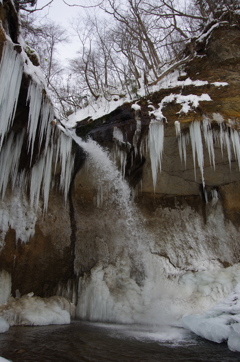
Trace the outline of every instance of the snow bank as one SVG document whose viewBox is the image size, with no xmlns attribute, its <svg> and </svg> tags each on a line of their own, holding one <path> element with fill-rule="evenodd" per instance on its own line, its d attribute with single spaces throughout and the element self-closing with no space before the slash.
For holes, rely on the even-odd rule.
<svg viewBox="0 0 240 362">
<path fill-rule="evenodd" d="M 185 327 L 189 329 L 193 332 L 202 337 L 214 342 L 220 343 L 224 341 L 227 341 L 230 350 L 240 352 L 240 282 L 229 296 L 224 299 L 214 307 L 208 311 L 203 315 L 191 315 L 183 317 L 183 323 Z"/>
<path fill-rule="evenodd" d="M 73 304 L 63 297 L 58 297 L 58 296 L 47 298 L 34 297 L 32 292 L 20 298 L 11 299 L 7 305 L 0 306 L 0 315 L 10 326 L 15 325 L 39 325 L 62 324 L 69 324 L 71 315 L 74 315 L 74 308 Z"/>
</svg>

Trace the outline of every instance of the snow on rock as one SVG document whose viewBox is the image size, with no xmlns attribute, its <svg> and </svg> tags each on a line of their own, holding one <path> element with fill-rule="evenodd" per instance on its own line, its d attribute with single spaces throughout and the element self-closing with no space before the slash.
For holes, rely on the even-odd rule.
<svg viewBox="0 0 240 362">
<path fill-rule="evenodd" d="M 136 111 L 137 111 L 141 110 L 141 106 L 136 103 L 135 103 L 133 104 L 132 104 L 131 108 L 135 110 Z"/>
<path fill-rule="evenodd" d="M 58 297 L 58 296 L 47 298 L 34 297 L 32 292 L 20 298 L 12 298 L 7 304 L 0 306 L 0 315 L 10 326 L 17 325 L 39 325 L 62 324 L 69 324 L 70 322 L 71 315 L 74 316 L 75 310 L 73 304 L 63 297 Z"/>
<path fill-rule="evenodd" d="M 204 338 L 214 342 L 220 343 L 224 341 L 227 341 L 230 350 L 240 352 L 240 285 L 239 283 L 232 292 L 224 299 L 214 307 L 212 308 L 203 315 L 190 315 L 183 317 L 183 323 L 185 327 L 191 330 L 191 331 Z"/>
<path fill-rule="evenodd" d="M 224 86 L 226 86 L 230 84 L 226 82 L 213 82 L 215 83 L 210 83 L 213 85 L 217 87 Z"/>
</svg>

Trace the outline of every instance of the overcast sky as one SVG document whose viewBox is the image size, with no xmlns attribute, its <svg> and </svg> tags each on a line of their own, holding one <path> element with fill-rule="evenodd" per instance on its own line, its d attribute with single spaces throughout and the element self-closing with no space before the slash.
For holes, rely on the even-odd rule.
<svg viewBox="0 0 240 362">
<path fill-rule="evenodd" d="M 62 0 L 54 0 L 51 5 L 50 5 L 43 10 L 39 12 L 40 18 L 45 15 L 52 20 L 57 24 L 61 25 L 62 27 L 66 29 L 69 34 L 69 41 L 59 46 L 59 51 L 62 57 L 66 59 L 75 57 L 78 49 L 78 43 L 74 37 L 73 32 L 71 28 L 71 24 L 73 23 L 73 19 L 76 18 L 77 14 L 80 13 L 84 14 L 84 10 L 79 7 L 70 7 L 65 4 Z M 87 5 L 93 2 L 90 0 L 66 0 L 70 4 L 74 4 Z M 48 3 L 50 0 L 38 0 L 38 8 L 39 8 Z"/>
</svg>

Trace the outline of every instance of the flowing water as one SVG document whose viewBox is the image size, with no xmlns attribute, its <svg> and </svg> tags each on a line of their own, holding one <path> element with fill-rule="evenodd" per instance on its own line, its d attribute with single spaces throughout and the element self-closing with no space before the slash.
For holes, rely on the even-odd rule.
<svg viewBox="0 0 240 362">
<path fill-rule="evenodd" d="M 26 362 L 30 361 L 39 362 L 51 362 L 55 361 L 62 362 L 95 361 L 119 361 L 123 362 L 136 361 L 149 361 L 147 362 L 160 361 L 198 361 L 227 362 L 240 360 L 240 353 L 236 353 L 230 352 L 225 344 L 217 344 L 205 341 L 180 328 L 165 327 L 157 328 L 140 327 L 136 325 L 120 325 L 92 324 L 78 321 L 73 322 L 69 325 L 40 327 L 12 327 L 7 333 L 0 335 L 0 355 L 14 362 Z"/>
</svg>

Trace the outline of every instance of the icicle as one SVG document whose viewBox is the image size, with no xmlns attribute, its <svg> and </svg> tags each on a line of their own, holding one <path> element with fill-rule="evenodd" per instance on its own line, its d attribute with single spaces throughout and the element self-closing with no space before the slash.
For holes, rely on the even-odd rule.
<svg viewBox="0 0 240 362">
<path fill-rule="evenodd" d="M 104 201 L 103 194 L 103 188 L 101 183 L 99 186 L 98 184 L 97 197 L 97 206 L 98 208 L 102 206 L 103 204 L 103 199 Z"/>
<path fill-rule="evenodd" d="M 231 157 L 232 159 L 231 152 L 231 146 L 229 134 L 227 129 L 224 133 L 224 143 L 227 150 L 227 152 L 229 164 L 230 170 L 231 168 Z"/>
<path fill-rule="evenodd" d="M 139 154 L 138 153 L 138 147 L 137 149 L 139 139 L 141 134 L 141 120 L 140 118 L 136 118 L 136 128 L 133 138 L 133 144 L 135 155 Z"/>
<path fill-rule="evenodd" d="M 234 154 L 238 162 L 239 169 L 240 171 L 240 143 L 239 134 L 237 130 L 235 130 L 231 129 L 231 138 Z"/>
<path fill-rule="evenodd" d="M 194 166 L 195 180 L 196 178 L 196 154 L 197 156 L 198 166 L 199 166 L 201 173 L 202 177 L 203 189 L 205 186 L 203 170 L 204 164 L 203 149 L 201 131 L 200 122 L 196 121 L 195 121 L 193 122 L 192 122 L 189 128 L 190 130 L 190 136 L 192 148 L 193 160 Z"/>
<path fill-rule="evenodd" d="M 209 159 L 211 165 L 215 170 L 215 156 L 213 140 L 213 134 L 211 126 L 211 122 L 205 117 L 204 116 L 202 123 L 203 133 L 205 142 L 207 146 L 208 151 Z"/>
<path fill-rule="evenodd" d="M 150 154 L 151 165 L 152 171 L 152 176 L 154 189 L 155 191 L 156 187 L 158 168 L 159 168 L 161 172 L 161 164 L 162 156 L 164 141 L 164 125 L 162 121 L 151 121 L 150 125 L 149 126 L 149 136 L 148 143 Z"/>
<path fill-rule="evenodd" d="M 125 143 L 124 141 L 124 137 L 122 132 L 118 127 L 114 127 L 113 130 L 113 138 L 119 142 L 120 143 Z"/>
<path fill-rule="evenodd" d="M 45 163 L 44 172 L 43 176 L 42 189 L 44 204 L 44 211 L 46 211 L 48 206 L 49 195 L 51 182 L 52 174 L 52 167 L 53 149 L 53 145 L 50 146 L 46 156 L 45 157 Z"/>
<path fill-rule="evenodd" d="M 212 205 L 214 205 L 218 202 L 219 198 L 218 195 L 218 191 L 216 189 L 212 189 L 214 190 L 211 190 L 211 194 L 212 202 L 211 200 Z"/>
<path fill-rule="evenodd" d="M 10 42 L 6 42 L 4 46 L 0 67 L 0 85 L 1 83 L 0 92 L 0 151 L 2 146 L 4 138 L 6 134 L 9 130 L 12 124 L 15 114 L 19 94 L 23 71 L 23 62 L 20 54 L 19 54 L 14 50 L 13 46 Z"/>
<path fill-rule="evenodd" d="M 67 197 L 70 185 L 72 172 L 73 172 L 74 162 L 74 157 L 73 157 L 71 152 L 72 148 L 72 139 L 64 134 L 62 133 L 61 133 L 58 144 L 60 156 L 61 167 L 60 184 L 60 189 L 64 192 L 65 202 L 67 199 Z"/>
<path fill-rule="evenodd" d="M 1 171 L 0 176 L 0 191 L 3 199 L 9 182 L 11 179 L 12 188 L 14 188 L 18 172 L 19 161 L 25 133 L 25 130 L 14 139 L 14 133 L 12 132 L 5 143 L 1 151 L 0 158 L 0 167 Z"/>
<path fill-rule="evenodd" d="M 41 158 L 34 166 L 31 171 L 30 182 L 30 204 L 32 208 L 33 206 L 37 210 L 39 203 L 40 197 L 40 193 L 43 176 L 45 163 L 45 159 L 46 158 L 42 157 Z"/>
<path fill-rule="evenodd" d="M 125 171 L 127 159 L 127 152 L 126 154 L 125 150 L 119 149 L 121 148 L 117 145 L 115 145 L 115 149 L 113 153 L 113 159 L 115 163 L 120 163 L 121 174 L 122 174 L 124 178 L 125 175 Z"/>
<path fill-rule="evenodd" d="M 179 121 L 176 121 L 174 122 L 176 134 L 177 138 L 179 136 L 181 136 L 181 126 Z"/>
<path fill-rule="evenodd" d="M 54 117 L 54 112 L 53 105 L 49 102 L 45 100 L 42 103 L 41 112 L 40 123 L 39 142 L 39 150 L 41 146 L 43 141 L 44 135 L 45 137 L 45 149 L 48 147 L 50 139 L 51 127 L 51 122 L 53 121 Z"/>
<path fill-rule="evenodd" d="M 219 140 L 221 149 L 222 157 L 223 155 L 223 144 L 224 140 L 223 131 L 223 125 L 224 119 L 222 115 L 218 113 L 213 113 L 213 120 L 217 122 L 219 126 L 220 131 L 219 136 Z"/>
<path fill-rule="evenodd" d="M 31 81 L 28 88 L 27 102 L 29 102 L 29 107 L 28 128 L 28 151 L 31 147 L 31 158 L 32 160 L 34 146 L 36 135 L 37 130 L 40 118 L 41 107 L 42 103 L 42 90 L 37 83 Z"/>
<path fill-rule="evenodd" d="M 141 110 L 141 106 L 135 103 L 130 107 L 135 110 L 136 128 L 133 138 L 133 144 L 135 155 L 135 157 L 138 153 L 138 143 L 141 133 L 141 118 L 139 116 L 139 111 Z"/>
</svg>

